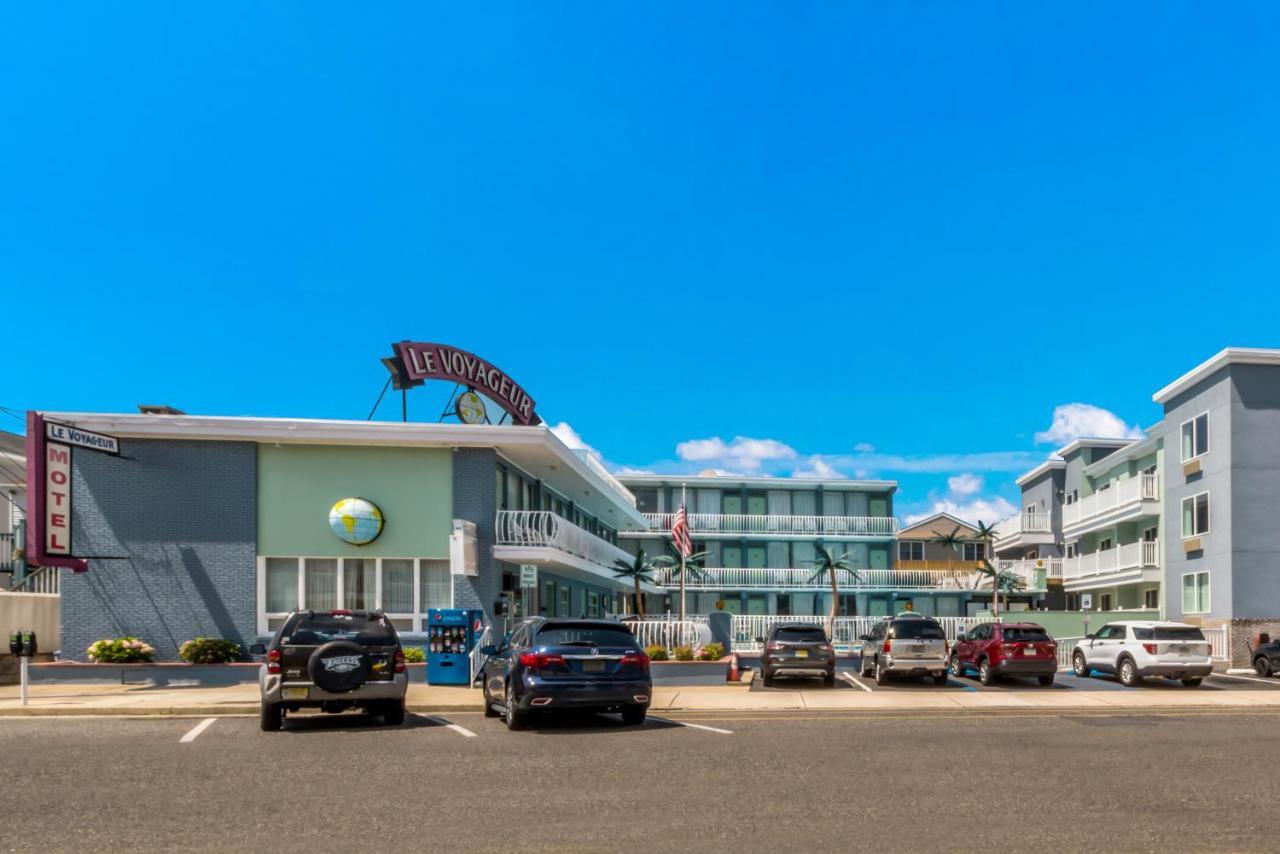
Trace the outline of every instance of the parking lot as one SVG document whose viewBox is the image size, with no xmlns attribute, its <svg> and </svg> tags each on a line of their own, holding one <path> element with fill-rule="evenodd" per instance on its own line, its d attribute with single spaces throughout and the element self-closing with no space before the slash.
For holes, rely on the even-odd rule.
<svg viewBox="0 0 1280 854">
<path fill-rule="evenodd" d="M 881 850 L 964 849 L 1272 850 L 1270 758 L 1255 740 L 1280 722 L 1280 714 L 1253 712 L 1019 715 L 855 716 L 831 713 L 670 715 L 630 728 L 607 714 L 541 722 L 518 734 L 477 713 L 411 717 L 402 728 L 370 726 L 359 716 L 294 718 L 281 733 L 262 733 L 251 717 L 156 719 L 0 719 L 0 747 L 12 786 L 39 796 L 12 802 L 3 833 L 6 850 L 39 851 L 139 848 L 173 850 L 349 850 L 354 843 L 387 849 L 452 850 L 650 850 L 765 851 L 785 846 L 824 850 L 874 847 Z M 1018 794 L 993 822 L 965 808 L 965 787 L 984 769 L 999 771 L 1001 791 Z"/>
</svg>

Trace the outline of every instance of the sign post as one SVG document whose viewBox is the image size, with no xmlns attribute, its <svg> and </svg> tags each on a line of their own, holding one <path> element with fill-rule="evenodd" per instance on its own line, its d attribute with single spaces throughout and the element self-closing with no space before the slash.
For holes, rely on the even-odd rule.
<svg viewBox="0 0 1280 854">
<path fill-rule="evenodd" d="M 520 565 L 520 587 L 523 589 L 536 589 L 538 581 L 537 565 Z"/>
</svg>

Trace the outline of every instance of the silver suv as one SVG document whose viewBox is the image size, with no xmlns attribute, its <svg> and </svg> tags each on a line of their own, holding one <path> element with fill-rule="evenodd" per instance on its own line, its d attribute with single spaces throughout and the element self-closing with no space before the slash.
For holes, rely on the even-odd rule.
<svg viewBox="0 0 1280 854">
<path fill-rule="evenodd" d="M 948 675 L 948 646 L 942 626 L 936 620 L 919 616 L 899 616 L 876 625 L 869 634 L 861 636 L 862 646 L 859 671 L 863 677 L 874 675 L 877 685 L 885 685 L 891 674 L 910 676 L 930 675 L 938 685 L 946 684 Z"/>
</svg>

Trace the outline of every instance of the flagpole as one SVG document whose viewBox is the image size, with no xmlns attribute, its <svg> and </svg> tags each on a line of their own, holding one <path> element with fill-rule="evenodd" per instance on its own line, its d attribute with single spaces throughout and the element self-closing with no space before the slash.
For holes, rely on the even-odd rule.
<svg viewBox="0 0 1280 854">
<path fill-rule="evenodd" d="M 680 555 L 680 621 L 682 625 L 685 621 L 686 615 L 685 584 L 685 564 L 686 556 L 683 548 L 677 548 Z M 686 491 L 685 484 L 682 484 L 682 495 L 681 504 L 687 515 L 686 496 Z"/>
</svg>

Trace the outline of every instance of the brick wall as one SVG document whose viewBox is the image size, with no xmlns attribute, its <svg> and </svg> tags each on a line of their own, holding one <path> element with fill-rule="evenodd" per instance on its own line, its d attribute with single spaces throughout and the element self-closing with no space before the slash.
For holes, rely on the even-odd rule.
<svg viewBox="0 0 1280 854">
<path fill-rule="evenodd" d="M 156 647 L 158 660 L 175 660 L 180 643 L 200 635 L 226 638 L 247 647 L 255 634 L 256 594 L 256 445 L 249 443 L 125 439 L 120 458 L 79 449 L 73 456 L 73 540 L 76 554 L 88 556 L 89 570 L 77 576 L 66 572 L 62 578 L 61 632 L 63 657 L 84 660 L 86 647 L 98 638 L 134 634 Z"/>
<path fill-rule="evenodd" d="M 490 625 L 501 625 L 501 620 L 494 618 L 493 607 L 501 592 L 501 571 L 493 557 L 494 525 L 497 507 L 496 485 L 497 454 L 493 448 L 462 448 L 454 450 L 453 463 L 453 517 L 476 523 L 478 576 L 454 576 L 455 608 L 482 608 Z"/>
<path fill-rule="evenodd" d="M 1230 621 L 1230 667 L 1235 668 L 1247 668 L 1252 667 L 1251 647 L 1259 633 L 1265 632 L 1270 634 L 1272 641 L 1280 637 L 1280 618 L 1275 619 L 1240 619 Z"/>
</svg>

